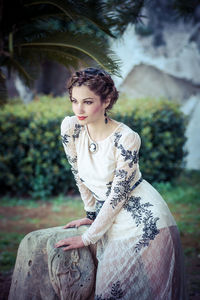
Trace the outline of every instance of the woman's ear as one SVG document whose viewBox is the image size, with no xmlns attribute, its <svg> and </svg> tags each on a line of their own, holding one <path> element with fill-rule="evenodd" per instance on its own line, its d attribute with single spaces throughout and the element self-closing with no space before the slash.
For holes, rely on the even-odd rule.
<svg viewBox="0 0 200 300">
<path fill-rule="evenodd" d="M 109 106 L 111 99 L 109 96 L 105 101 L 104 103 L 104 107 L 105 109 Z"/>
</svg>

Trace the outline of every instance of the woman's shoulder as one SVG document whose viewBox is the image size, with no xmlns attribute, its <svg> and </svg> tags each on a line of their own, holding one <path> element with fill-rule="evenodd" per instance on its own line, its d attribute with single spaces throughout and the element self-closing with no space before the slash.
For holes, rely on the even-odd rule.
<svg viewBox="0 0 200 300">
<path fill-rule="evenodd" d="M 81 127 L 78 123 L 76 116 L 67 116 L 62 120 L 61 125 L 61 135 L 67 134 L 71 134 L 72 133 L 76 130 L 81 128 Z"/>
<path fill-rule="evenodd" d="M 128 145 L 130 143 L 135 143 L 139 144 L 141 143 L 141 139 L 139 134 L 128 126 L 126 124 L 122 123 L 121 124 L 117 130 L 114 135 L 115 136 L 115 140 L 117 140 Z"/>
</svg>

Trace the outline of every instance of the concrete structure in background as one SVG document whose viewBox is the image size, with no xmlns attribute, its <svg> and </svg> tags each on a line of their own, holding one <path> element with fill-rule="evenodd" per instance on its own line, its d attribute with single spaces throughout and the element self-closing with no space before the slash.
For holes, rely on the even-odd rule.
<svg viewBox="0 0 200 300">
<path fill-rule="evenodd" d="M 187 156 L 186 167 L 186 168 L 200 170 L 200 140 L 199 142 L 200 136 L 199 130 L 200 124 L 200 97 L 199 95 L 197 96 L 193 96 L 186 101 L 182 106 L 182 111 L 189 117 L 189 121 L 186 132 L 186 135 L 188 138 L 186 145 L 186 149 L 190 151 L 189 152 Z"/>
<path fill-rule="evenodd" d="M 164 97 L 181 104 L 182 110 L 189 117 L 189 121 L 186 133 L 187 139 L 185 147 L 188 152 L 186 159 L 186 168 L 191 169 L 200 169 L 200 134 L 200 120 L 200 53 L 198 44 L 192 38 L 193 34 L 199 28 L 193 28 L 191 24 L 185 24 L 180 22 L 175 28 L 170 24 L 163 32 L 164 39 L 165 43 L 158 47 L 153 46 L 153 36 L 143 37 L 136 35 L 134 28 L 130 26 L 126 31 L 122 39 L 112 42 L 112 48 L 122 61 L 122 78 L 113 77 L 117 85 L 119 90 L 124 93 L 130 98 L 141 98 L 145 97 L 156 98 Z"/>
<path fill-rule="evenodd" d="M 141 98 L 145 97 L 156 98 L 167 98 L 171 100 L 175 100 L 180 103 L 185 103 L 192 95 L 196 95 L 200 94 L 200 85 L 195 84 L 188 80 L 184 79 L 178 78 L 163 71 L 158 69 L 159 68 L 149 65 L 140 63 L 139 65 L 134 66 L 131 71 L 124 80 L 119 87 L 121 92 L 125 93 L 131 98 Z"/>
</svg>

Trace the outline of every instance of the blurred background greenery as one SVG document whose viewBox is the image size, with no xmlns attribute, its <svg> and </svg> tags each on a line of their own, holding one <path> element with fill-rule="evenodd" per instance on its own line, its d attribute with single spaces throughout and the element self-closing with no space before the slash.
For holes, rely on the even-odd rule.
<svg viewBox="0 0 200 300">
<path fill-rule="evenodd" d="M 75 183 L 64 153 L 60 138 L 60 125 L 63 118 L 67 115 L 72 115 L 70 101 L 65 98 L 53 98 L 44 96 L 32 102 L 28 105 L 16 102 L 5 105 L 0 113 L 0 182 L 2 194 L 7 193 L 11 195 L 26 196 L 32 197 L 36 199 L 44 199 L 60 193 L 66 193 L 75 188 Z M 127 99 L 122 96 L 119 100 L 111 114 L 112 118 L 117 120 L 126 124 L 139 133 L 142 139 L 142 145 L 140 155 L 140 165 L 144 178 L 152 182 L 170 181 L 180 173 L 184 165 L 184 159 L 186 152 L 182 149 L 186 140 L 185 134 L 186 118 L 180 110 L 178 104 L 165 100 L 139 99 L 141 100 Z"/>
</svg>

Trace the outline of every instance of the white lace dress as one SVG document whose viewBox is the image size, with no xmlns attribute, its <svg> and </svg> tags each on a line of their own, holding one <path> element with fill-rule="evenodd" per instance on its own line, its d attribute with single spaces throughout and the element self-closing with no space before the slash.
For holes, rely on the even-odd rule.
<svg viewBox="0 0 200 300">
<path fill-rule="evenodd" d="M 88 217 L 95 220 L 82 236 L 85 246 L 96 243 L 98 263 L 96 278 L 95 300 L 102 300 L 106 299 L 141 300 L 185 300 L 182 255 L 179 235 L 176 224 L 165 202 L 161 196 L 147 181 L 142 178 L 138 162 L 138 155 L 141 142 L 139 135 L 123 123 L 119 123 L 114 132 L 108 137 L 98 143 L 98 152 L 90 153 L 89 146 L 92 142 L 86 127 L 78 124 L 77 117 L 65 117 L 61 125 L 61 137 L 68 160 L 71 165 Z"/>
</svg>

